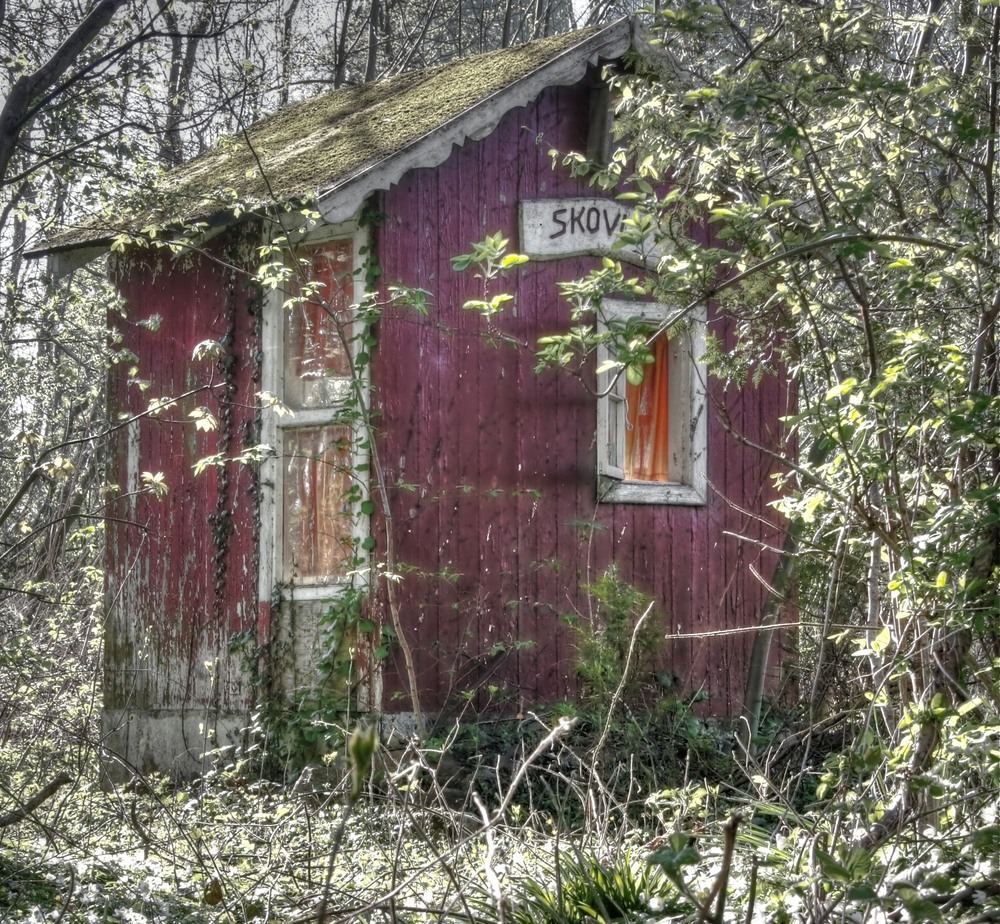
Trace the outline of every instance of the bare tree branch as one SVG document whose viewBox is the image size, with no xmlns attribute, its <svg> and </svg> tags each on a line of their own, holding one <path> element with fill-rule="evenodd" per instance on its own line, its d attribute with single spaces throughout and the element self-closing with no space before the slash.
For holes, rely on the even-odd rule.
<svg viewBox="0 0 1000 924">
<path fill-rule="evenodd" d="M 105 28 L 127 0 L 100 0 L 54 53 L 49 60 L 33 73 L 24 75 L 15 81 L 0 113 L 0 185 L 4 184 L 8 167 L 29 114 L 32 101 L 35 97 L 58 81 Z"/>
<path fill-rule="evenodd" d="M 64 770 L 48 783 L 25 803 L 12 811 L 0 816 L 0 829 L 13 825 L 23 820 L 57 792 L 60 788 L 71 783 L 74 779 Z"/>
</svg>

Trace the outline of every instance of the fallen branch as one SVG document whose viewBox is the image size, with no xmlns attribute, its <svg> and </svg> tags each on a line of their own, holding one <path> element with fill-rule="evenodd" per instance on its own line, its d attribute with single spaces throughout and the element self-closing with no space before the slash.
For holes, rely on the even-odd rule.
<svg viewBox="0 0 1000 924">
<path fill-rule="evenodd" d="M 0 816 L 0 829 L 13 825 L 21 821 L 33 812 L 41 805 L 55 794 L 60 788 L 74 781 L 67 772 L 63 771 L 47 784 L 26 802 L 12 811 Z"/>
</svg>

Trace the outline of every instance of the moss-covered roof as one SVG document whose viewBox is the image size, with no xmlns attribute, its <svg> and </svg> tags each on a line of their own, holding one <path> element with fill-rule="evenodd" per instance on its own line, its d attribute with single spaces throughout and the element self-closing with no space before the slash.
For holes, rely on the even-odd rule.
<svg viewBox="0 0 1000 924">
<path fill-rule="evenodd" d="M 351 209 L 360 204 L 359 196 L 397 181 L 406 168 L 439 164 L 454 144 L 491 129 L 505 112 L 531 101 L 544 86 L 579 80 L 588 61 L 622 54 L 629 38 L 628 22 L 622 21 L 608 26 L 574 32 L 358 86 L 344 87 L 292 105 L 251 126 L 242 136 L 225 139 L 213 149 L 165 175 L 141 203 L 51 237 L 44 251 L 52 252 L 106 243 L 125 230 L 136 231 L 153 224 L 171 224 L 229 216 L 236 201 L 244 208 L 313 196 L 321 200 L 372 176 L 368 189 L 353 190 Z"/>
</svg>

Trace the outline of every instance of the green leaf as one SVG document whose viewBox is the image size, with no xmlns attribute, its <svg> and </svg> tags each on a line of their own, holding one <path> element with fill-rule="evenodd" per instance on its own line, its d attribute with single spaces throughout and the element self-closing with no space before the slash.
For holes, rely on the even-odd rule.
<svg viewBox="0 0 1000 924">
<path fill-rule="evenodd" d="M 989 825 L 984 827 L 973 830 L 971 836 L 972 843 L 975 848 L 986 853 L 995 853 L 1000 850 L 1000 825 Z"/>
<path fill-rule="evenodd" d="M 850 377 L 844 380 L 840 383 L 829 388 L 826 393 L 826 399 L 829 400 L 843 396 L 853 391 L 858 385 L 857 379 Z"/>
<path fill-rule="evenodd" d="M 501 267 L 504 269 L 508 269 L 514 266 L 521 265 L 528 262 L 529 258 L 525 255 L 521 254 L 508 254 L 501 260 Z"/>
<path fill-rule="evenodd" d="M 848 900 L 859 902 L 872 902 L 877 900 L 879 896 L 877 890 L 870 885 L 862 882 L 850 885 L 846 893 Z"/>
<path fill-rule="evenodd" d="M 626 380 L 633 386 L 637 387 L 641 385 L 645 376 L 645 365 L 642 363 L 631 363 L 625 367 Z"/>
<path fill-rule="evenodd" d="M 831 855 L 821 848 L 815 847 L 815 854 L 821 871 L 826 878 L 843 883 L 847 883 L 851 881 L 852 877 L 848 868 L 838 861 Z"/>
</svg>

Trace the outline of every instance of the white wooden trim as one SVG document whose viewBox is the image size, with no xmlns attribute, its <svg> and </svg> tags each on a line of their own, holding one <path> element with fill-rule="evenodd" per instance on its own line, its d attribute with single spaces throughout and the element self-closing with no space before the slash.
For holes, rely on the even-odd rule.
<svg viewBox="0 0 1000 924">
<path fill-rule="evenodd" d="M 408 147 L 377 162 L 364 165 L 354 174 L 321 191 L 317 208 L 328 223 L 343 221 L 356 214 L 370 194 L 377 190 L 386 190 L 397 183 L 410 169 L 435 167 L 446 161 L 455 146 L 461 146 L 467 138 L 480 139 L 490 134 L 509 111 L 529 105 L 548 87 L 573 85 L 583 78 L 589 65 L 620 58 L 631 46 L 631 23 L 624 17 L 580 42 L 565 49 L 556 57 L 546 62 L 514 84 L 509 85 L 428 134 Z"/>
<path fill-rule="evenodd" d="M 603 476 L 599 481 L 599 501 L 607 503 L 655 504 L 686 506 L 700 506 L 705 504 L 707 499 L 705 492 L 698 490 L 695 486 L 678 483 L 664 483 L 629 481 L 619 481 Z"/>
<path fill-rule="evenodd" d="M 287 577 L 283 574 L 282 519 L 282 434 L 289 430 L 335 424 L 339 409 L 328 406 L 298 410 L 280 415 L 270 408 L 265 408 L 262 415 L 262 442 L 272 449 L 261 462 L 261 516 L 260 561 L 258 590 L 261 600 L 270 600 L 277 585 L 285 585 Z M 283 319 L 284 292 L 280 289 L 269 293 L 265 299 L 262 329 L 262 390 L 269 392 L 281 400 L 284 394 L 283 345 L 284 324 Z M 312 227 L 296 241 L 295 247 L 309 247 L 348 237 L 352 238 L 353 273 L 354 287 L 352 305 L 358 306 L 366 296 L 364 272 L 368 234 L 355 220 L 335 225 Z M 344 589 L 357 581 L 350 577 L 340 581 L 293 584 L 283 593 L 286 599 L 305 601 L 334 600 Z M 362 487 L 362 500 L 369 497 L 369 486 L 367 473 L 368 453 L 359 446 L 368 440 L 357 438 L 357 432 L 352 442 L 352 475 Z M 370 533 L 370 518 L 358 510 L 351 517 L 353 535 L 358 547 Z M 369 374 L 366 368 L 361 388 L 363 401 L 368 401 Z M 345 378 L 344 397 L 348 396 L 351 383 Z"/>
<path fill-rule="evenodd" d="M 620 397 L 621 386 L 619 378 L 615 385 L 614 392 L 597 401 L 597 470 L 599 476 L 606 476 L 620 482 L 624 477 L 624 447 L 621 440 L 613 441 L 613 423 L 615 416 L 612 407 L 613 401 Z M 604 344 L 598 346 L 597 356 L 598 368 L 610 358 L 610 352 Z M 616 445 L 617 453 L 612 450 Z"/>
<path fill-rule="evenodd" d="M 286 599 L 303 602 L 310 601 L 331 602 L 337 598 L 345 585 L 344 581 L 332 584 L 328 583 L 320 584 L 297 584 L 290 587 L 285 595 Z"/>
<path fill-rule="evenodd" d="M 258 597 L 261 602 L 270 602 L 278 579 L 277 557 L 281 554 L 276 540 L 280 534 L 280 505 L 277 501 L 281 464 L 278 452 L 277 414 L 271 408 L 263 408 L 261 423 L 261 442 L 271 450 L 263 455 L 260 466 L 260 545 L 258 571 Z M 281 388 L 281 350 L 283 293 L 279 290 L 267 292 L 263 301 L 261 331 L 261 351 L 262 355 L 261 390 L 280 398 Z"/>
<path fill-rule="evenodd" d="M 336 406 L 326 406 L 291 410 L 285 414 L 281 415 L 276 422 L 278 429 L 296 429 L 310 427 L 318 427 L 337 424 L 338 417 L 342 412 L 341 408 Z M 338 403 L 349 397 L 350 385 L 345 379 L 342 395 L 338 395 Z"/>
</svg>

